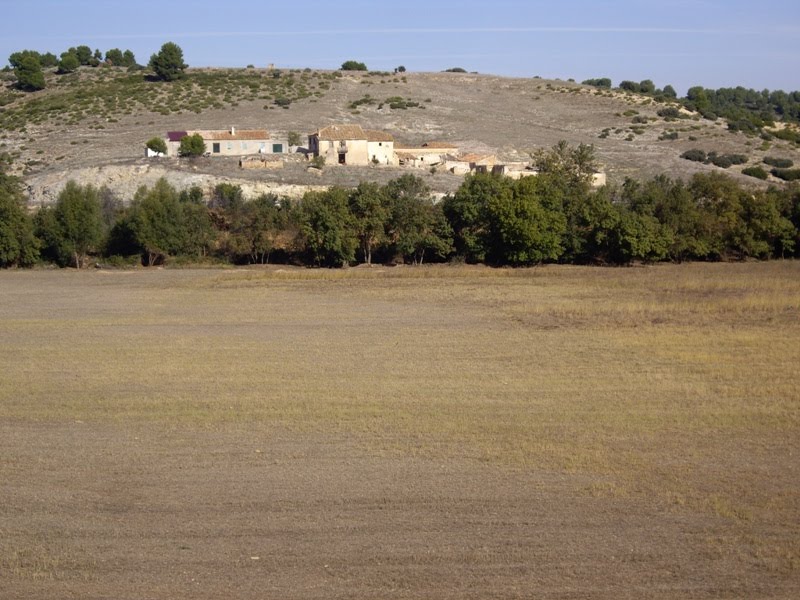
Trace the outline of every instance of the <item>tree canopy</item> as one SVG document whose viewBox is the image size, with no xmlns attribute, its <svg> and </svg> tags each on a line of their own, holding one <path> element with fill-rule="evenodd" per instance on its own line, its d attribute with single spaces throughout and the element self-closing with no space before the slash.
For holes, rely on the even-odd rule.
<svg viewBox="0 0 800 600">
<path fill-rule="evenodd" d="M 368 71 L 367 67 L 365 63 L 352 60 L 348 60 L 341 65 L 340 70 L 347 71 Z"/>
<path fill-rule="evenodd" d="M 157 54 L 152 55 L 149 62 L 149 66 L 160 80 L 171 81 L 182 78 L 188 65 L 183 62 L 183 51 L 178 45 L 172 42 L 165 42 Z"/>
</svg>

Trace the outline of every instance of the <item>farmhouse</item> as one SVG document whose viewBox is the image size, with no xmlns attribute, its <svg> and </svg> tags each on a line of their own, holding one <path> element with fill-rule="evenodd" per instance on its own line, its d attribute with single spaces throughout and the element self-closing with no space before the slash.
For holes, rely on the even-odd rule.
<svg viewBox="0 0 800 600">
<path fill-rule="evenodd" d="M 423 143 L 421 146 L 410 146 L 395 144 L 398 160 L 400 165 L 421 168 L 425 168 L 438 165 L 458 154 L 459 149 L 455 145 L 444 142 L 436 141 Z"/>
<path fill-rule="evenodd" d="M 358 124 L 332 124 L 310 134 L 308 148 L 310 153 L 315 157 L 321 156 L 325 158 L 327 164 L 334 164 L 364 166 L 372 163 L 376 164 L 393 165 L 397 163 L 394 153 L 394 138 L 386 132 L 374 130 L 365 130 Z"/>
<path fill-rule="evenodd" d="M 288 151 L 288 142 L 284 139 L 273 138 L 268 131 L 263 129 L 247 130 L 238 130 L 232 127 L 228 130 L 205 130 L 171 131 L 167 133 L 167 156 L 178 156 L 180 141 L 184 136 L 199 134 L 204 140 L 207 154 L 214 156 L 241 156 L 257 154 L 281 154 Z"/>
</svg>

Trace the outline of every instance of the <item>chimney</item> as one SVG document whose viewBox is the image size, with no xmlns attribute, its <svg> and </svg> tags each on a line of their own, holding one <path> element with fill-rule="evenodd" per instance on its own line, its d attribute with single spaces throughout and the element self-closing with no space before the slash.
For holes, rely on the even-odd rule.
<svg viewBox="0 0 800 600">
<path fill-rule="evenodd" d="M 235 134 L 235 128 L 232 126 L 231 125 L 230 132 L 233 137 Z"/>
</svg>

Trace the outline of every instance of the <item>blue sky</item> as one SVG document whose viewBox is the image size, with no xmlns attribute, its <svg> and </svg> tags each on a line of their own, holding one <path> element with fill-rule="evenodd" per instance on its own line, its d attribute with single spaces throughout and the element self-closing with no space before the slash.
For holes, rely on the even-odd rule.
<svg viewBox="0 0 800 600">
<path fill-rule="evenodd" d="M 572 78 L 609 77 L 614 81 L 652 79 L 660 88 L 670 82 L 682 95 L 689 86 L 724 87 L 739 85 L 760 89 L 800 90 L 800 1 L 685 0 L 553 1 L 493 0 L 397 0 L 389 2 L 299 0 L 214 0 L 175 1 L 165 0 L 38 0 L 34 2 L 0 0 L 0 62 L 14 51 L 25 48 L 59 53 L 72 45 L 85 44 L 102 50 L 131 48 L 141 64 L 167 40 L 180 45 L 190 66 L 260 66 L 336 68 L 346 59 L 363 60 L 372 70 L 388 70 L 402 64 L 410 71 L 437 71 L 456 66 L 480 72 L 522 77 Z"/>
</svg>

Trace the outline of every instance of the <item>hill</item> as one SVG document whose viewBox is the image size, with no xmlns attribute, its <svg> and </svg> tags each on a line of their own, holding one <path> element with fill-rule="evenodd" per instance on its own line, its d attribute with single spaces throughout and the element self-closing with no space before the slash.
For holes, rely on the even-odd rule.
<svg viewBox="0 0 800 600">
<path fill-rule="evenodd" d="M 636 93 L 599 89 L 571 82 L 535 78 L 522 79 L 465 73 L 409 73 L 294 71 L 250 69 L 190 69 L 185 79 L 168 83 L 147 80 L 142 73 L 112 66 L 95 69 L 83 68 L 69 75 L 48 74 L 48 88 L 31 94 L 13 90 L 11 74 L 4 74 L 4 89 L 0 95 L 0 152 L 7 152 L 28 185 L 32 204 L 51 201 L 67 179 L 107 186 L 127 199 L 138 186 L 164 176 L 177 185 L 225 180 L 239 182 L 245 190 L 274 190 L 287 194 L 309 185 L 353 185 L 363 179 L 387 180 L 398 175 L 396 168 L 327 169 L 321 174 L 309 173 L 300 161 L 276 172 L 250 172 L 239 170 L 234 159 L 200 159 L 190 164 L 171 160 L 146 160 L 143 155 L 145 141 L 172 129 L 261 128 L 283 133 L 295 131 L 304 135 L 330 122 L 351 122 L 392 133 L 399 142 L 412 144 L 434 139 L 456 143 L 465 151 L 491 151 L 504 160 L 524 160 L 532 150 L 550 147 L 561 140 L 595 145 L 598 157 L 612 184 L 630 177 L 650 177 L 661 173 L 678 178 L 720 168 L 680 158 L 690 149 L 744 155 L 748 161 L 726 171 L 754 185 L 759 181 L 741 174 L 742 168 L 759 164 L 765 156 L 778 156 L 800 162 L 800 151 L 795 143 L 774 139 L 766 142 L 754 134 L 729 131 L 724 120 L 711 121 L 681 109 L 677 118 L 657 114 L 668 105 Z M 459 176 L 441 173 L 428 176 L 434 191 L 452 192 L 462 180 Z"/>
</svg>

